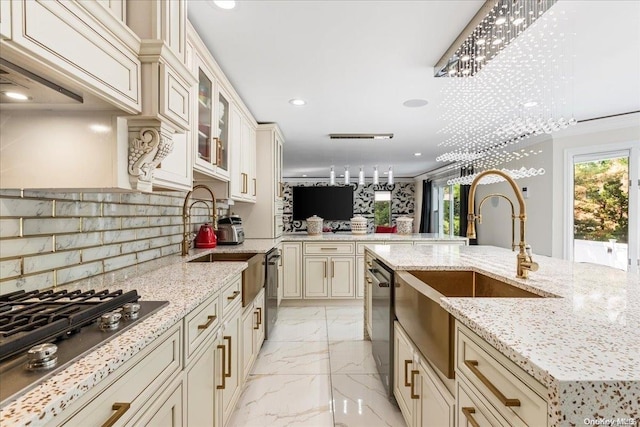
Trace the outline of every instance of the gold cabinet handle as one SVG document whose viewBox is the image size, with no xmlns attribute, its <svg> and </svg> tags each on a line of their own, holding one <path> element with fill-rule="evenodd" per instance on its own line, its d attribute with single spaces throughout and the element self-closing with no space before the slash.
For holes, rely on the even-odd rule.
<svg viewBox="0 0 640 427">
<path fill-rule="evenodd" d="M 262 325 L 262 307 L 257 307 L 258 313 L 258 324 L 261 325 Z"/>
<path fill-rule="evenodd" d="M 256 323 L 254 327 L 253 328 L 254 330 L 258 330 L 259 328 L 260 322 L 259 324 L 258 316 L 258 312 L 256 311 L 254 311 L 255 319 L 256 319 Z"/>
<path fill-rule="evenodd" d="M 232 295 L 226 298 L 230 301 L 236 298 L 240 293 L 240 291 L 234 291 Z"/>
<path fill-rule="evenodd" d="M 129 409 L 131 405 L 130 403 L 118 402 L 112 404 L 112 410 L 116 411 L 101 427 L 110 427 L 114 425 Z"/>
<path fill-rule="evenodd" d="M 324 265 L 324 278 L 327 278 L 327 261 L 323 261 Z"/>
<path fill-rule="evenodd" d="M 479 423 L 476 421 L 472 414 L 476 413 L 475 412 L 475 408 L 471 407 L 462 407 L 462 412 L 470 425 L 473 427 L 480 427 Z"/>
<path fill-rule="evenodd" d="M 404 383 L 405 387 L 410 387 L 411 385 L 411 384 L 408 380 L 408 367 L 412 362 L 412 360 L 405 360 L 404 363 Z"/>
<path fill-rule="evenodd" d="M 230 336 L 223 336 L 223 340 L 228 340 L 229 345 L 228 356 L 229 356 L 227 361 L 228 373 L 226 371 L 224 376 L 227 377 L 231 377 L 232 363 L 232 337 Z"/>
<path fill-rule="evenodd" d="M 508 407 L 520 406 L 521 404 L 519 399 L 508 398 L 504 396 L 500 390 L 486 378 L 478 368 L 478 360 L 465 360 L 464 363 L 467 367 L 494 395 L 502 404 Z"/>
<path fill-rule="evenodd" d="M 331 251 L 338 250 L 338 248 L 336 247 L 321 247 L 320 249 L 324 251 L 326 250 L 327 251 Z"/>
<path fill-rule="evenodd" d="M 212 139 L 215 141 L 216 151 L 216 160 L 215 165 L 217 166 L 221 166 L 222 158 L 222 144 L 219 138 L 215 137 Z"/>
<path fill-rule="evenodd" d="M 222 361 L 221 365 L 222 369 L 222 384 L 216 386 L 216 389 L 225 389 L 226 387 L 226 377 L 225 368 L 224 370 L 226 363 L 226 349 L 225 345 L 217 345 L 218 349 L 222 350 Z"/>
<path fill-rule="evenodd" d="M 206 323 L 202 325 L 198 325 L 197 329 L 198 328 L 200 330 L 204 330 L 208 328 L 217 318 L 218 317 L 214 315 L 212 316 L 207 316 L 207 320 L 208 319 Z"/>
<path fill-rule="evenodd" d="M 251 179 L 253 180 L 254 187 L 253 196 L 256 196 L 257 190 L 257 179 L 255 178 Z"/>
<path fill-rule="evenodd" d="M 331 263 L 331 277 L 333 278 L 335 277 L 334 273 L 335 275 L 335 263 L 333 260 Z"/>
<path fill-rule="evenodd" d="M 411 390 L 410 389 L 411 395 L 411 399 L 419 399 L 420 395 L 416 394 L 414 389 L 415 383 L 415 376 L 420 372 L 417 370 L 412 370 L 411 373 L 411 382 L 410 386 Z"/>
</svg>

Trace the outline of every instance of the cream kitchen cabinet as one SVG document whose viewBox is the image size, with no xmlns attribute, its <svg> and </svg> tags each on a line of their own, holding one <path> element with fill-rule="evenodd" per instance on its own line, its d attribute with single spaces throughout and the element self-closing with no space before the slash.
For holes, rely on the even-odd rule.
<svg viewBox="0 0 640 427">
<path fill-rule="evenodd" d="M 283 299 L 301 299 L 303 295 L 302 292 L 303 274 L 302 253 L 302 243 L 298 242 L 282 242 L 283 282 Z"/>
<path fill-rule="evenodd" d="M 278 260 L 278 274 L 277 297 L 277 306 L 280 306 L 282 300 L 284 296 L 284 264 L 282 253 L 282 243 L 277 248 L 280 252 L 281 256 Z"/>
<path fill-rule="evenodd" d="M 241 368 L 240 342 L 242 338 L 241 313 L 240 305 L 238 303 L 226 322 L 224 322 L 221 329 L 223 352 L 224 375 L 222 377 L 222 388 L 220 394 L 219 408 L 220 408 L 218 416 L 219 426 L 225 426 L 233 412 L 236 403 L 240 395 L 244 378 L 242 377 Z"/>
<path fill-rule="evenodd" d="M 470 399 L 479 402 L 475 406 L 466 402 L 464 407 L 472 409 L 463 410 L 459 407 L 468 423 L 470 418 L 483 416 L 500 420 L 502 425 L 519 426 L 547 426 L 548 419 L 547 389 L 517 365 L 499 352 L 471 330 L 460 323 L 456 321 L 456 377 L 458 400 Z M 479 413 L 475 415 L 469 411 L 474 409 Z"/>
<path fill-rule="evenodd" d="M 312 299 L 329 298 L 329 257 L 313 257 L 305 256 L 304 261 L 304 276 L 303 297 L 307 299 Z"/>
<path fill-rule="evenodd" d="M 242 341 L 241 343 L 242 365 L 241 375 L 243 380 L 247 378 L 256 359 L 264 340 L 265 332 L 263 320 L 264 318 L 264 306 L 265 298 L 264 289 L 256 296 L 252 304 L 245 307 L 242 316 Z"/>
<path fill-rule="evenodd" d="M 113 425 L 119 426 L 131 423 L 138 414 L 146 412 L 162 394 L 168 385 L 181 383 L 182 355 L 182 328 L 180 322 L 160 336 L 154 342 L 128 361 L 113 374 L 113 378 L 102 383 L 92 389 L 65 410 L 62 414 L 63 419 L 55 418 L 48 425 L 102 425 L 109 422 Z M 182 404 L 174 400 L 174 404 L 180 409 Z M 150 420 L 156 414 L 151 411 L 148 415 Z"/>
<path fill-rule="evenodd" d="M 354 257 L 330 257 L 304 256 L 304 298 L 312 299 L 319 298 L 354 298 L 355 273 L 354 266 Z"/>
<path fill-rule="evenodd" d="M 201 352 L 195 355 L 194 362 L 187 367 L 185 377 L 185 385 L 187 397 L 186 404 L 186 411 L 187 425 L 204 426 L 213 426 L 217 424 L 218 404 L 216 397 L 218 388 L 222 386 L 222 379 L 224 375 L 224 368 L 223 357 L 227 355 L 222 353 L 223 344 L 219 333 L 202 344 Z"/>
<path fill-rule="evenodd" d="M 236 105 L 231 105 L 231 112 L 231 170 L 230 193 L 231 198 L 236 201 L 247 202 L 255 202 L 257 194 L 257 185 L 255 173 L 256 169 L 256 134 L 255 127 L 251 122 L 240 110 Z"/>
<path fill-rule="evenodd" d="M 282 173 L 282 150 L 284 138 L 277 124 L 261 124 L 257 126 L 256 153 L 256 158 L 261 160 L 256 162 L 256 178 L 255 182 L 257 195 L 255 204 L 239 204 L 234 206 L 234 211 L 242 217 L 245 236 L 251 238 L 276 238 L 281 237 L 283 230 L 283 203 L 282 194 L 283 190 Z"/>
<path fill-rule="evenodd" d="M 442 383 L 437 374 L 422 355 L 418 351 L 398 322 L 394 322 L 394 383 L 393 388 L 396 399 L 406 422 L 409 427 L 418 426 L 426 427 L 431 426 L 435 427 L 454 426 L 455 416 L 455 401 L 449 389 Z"/>
<path fill-rule="evenodd" d="M 93 95 L 130 114 L 136 114 L 142 112 L 141 62 L 138 56 L 141 45 L 140 39 L 102 2 L 84 1 L 68 1 L 64 2 L 3 0 L 0 12 L 1 31 L 0 46 L 2 58 L 32 72 L 43 76 L 81 95 Z"/>
<path fill-rule="evenodd" d="M 186 425 L 184 410 L 184 403 L 186 400 L 184 394 L 184 386 L 181 378 L 177 378 L 163 390 L 161 394 L 151 406 L 142 414 L 140 418 L 136 419 L 132 425 L 136 426 L 179 427 Z"/>
</svg>

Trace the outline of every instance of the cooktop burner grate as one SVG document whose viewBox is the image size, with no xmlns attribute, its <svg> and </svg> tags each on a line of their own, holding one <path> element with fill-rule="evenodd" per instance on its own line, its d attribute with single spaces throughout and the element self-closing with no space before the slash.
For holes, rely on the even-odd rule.
<svg viewBox="0 0 640 427">
<path fill-rule="evenodd" d="M 76 332 L 82 327 L 94 321 L 103 314 L 116 310 L 127 303 L 138 302 L 139 296 L 135 290 L 126 293 L 121 290 L 110 292 L 106 290 L 98 292 L 92 290 L 84 292 L 78 290 L 69 292 L 65 290 L 55 292 L 51 291 L 19 291 L 0 296 L 0 362 L 28 349 L 36 344 L 65 337 Z"/>
</svg>

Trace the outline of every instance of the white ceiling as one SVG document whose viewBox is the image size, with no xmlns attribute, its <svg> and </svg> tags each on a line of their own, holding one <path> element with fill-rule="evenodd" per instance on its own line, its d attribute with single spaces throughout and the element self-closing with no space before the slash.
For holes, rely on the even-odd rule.
<svg viewBox="0 0 640 427">
<path fill-rule="evenodd" d="M 437 145 L 447 137 L 437 133 L 443 126 L 438 113 L 443 81 L 433 77 L 433 66 L 485 1 L 480 0 L 438 1 L 240 1 L 234 10 L 220 10 L 210 0 L 191 0 L 188 4 L 190 20 L 258 122 L 277 122 L 285 133 L 284 172 L 286 177 L 326 177 L 332 164 L 339 175 L 347 163 L 353 176 L 362 164 L 370 177 L 373 165 L 385 169 L 392 164 L 396 176 L 412 177 L 437 167 L 434 157 L 449 150 Z M 575 117 L 580 120 L 640 110 L 640 1 L 570 1 L 556 3 L 554 9 L 565 9 L 570 19 L 568 31 L 575 31 Z M 330 141 L 328 133 L 389 133 L 396 134 L 392 140 Z M 412 98 L 426 98 L 430 104 L 421 108 L 406 108 L 401 103 Z M 302 98 L 309 104 L 296 108 L 287 102 L 292 98 Z M 422 152 L 422 157 L 414 157 L 414 152 Z"/>
</svg>

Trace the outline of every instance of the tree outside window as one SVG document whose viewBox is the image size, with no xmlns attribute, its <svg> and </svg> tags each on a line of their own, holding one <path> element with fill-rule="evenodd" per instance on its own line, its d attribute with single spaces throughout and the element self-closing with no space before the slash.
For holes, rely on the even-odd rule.
<svg viewBox="0 0 640 427">
<path fill-rule="evenodd" d="M 391 226 L 391 191 L 375 191 L 374 196 L 374 210 L 375 226 Z"/>
</svg>

